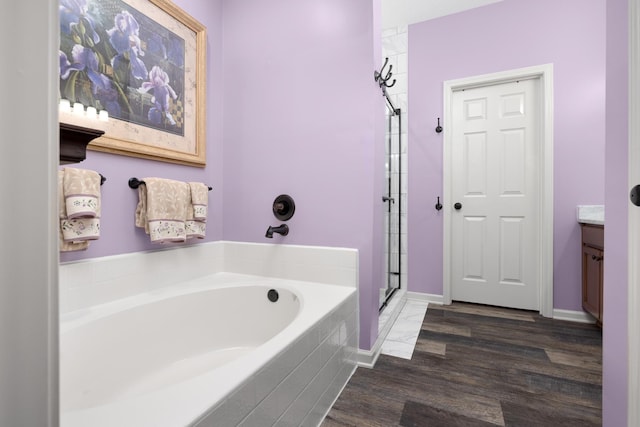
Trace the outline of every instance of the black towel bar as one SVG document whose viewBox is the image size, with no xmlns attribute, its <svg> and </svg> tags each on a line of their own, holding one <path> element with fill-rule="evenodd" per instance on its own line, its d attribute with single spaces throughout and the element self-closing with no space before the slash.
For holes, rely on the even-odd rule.
<svg viewBox="0 0 640 427">
<path fill-rule="evenodd" d="M 133 189 L 137 189 L 141 184 L 145 184 L 146 183 L 142 180 L 138 180 L 140 179 L 133 177 L 129 179 L 128 183 L 129 187 Z M 212 191 L 212 187 L 208 186 L 208 190 L 211 191 Z"/>
</svg>

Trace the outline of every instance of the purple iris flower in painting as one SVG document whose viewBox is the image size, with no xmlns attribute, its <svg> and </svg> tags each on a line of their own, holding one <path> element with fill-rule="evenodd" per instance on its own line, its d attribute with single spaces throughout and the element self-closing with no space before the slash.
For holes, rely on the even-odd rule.
<svg viewBox="0 0 640 427">
<path fill-rule="evenodd" d="M 72 63 L 70 63 L 65 53 L 61 51 L 59 52 L 60 68 L 60 77 L 63 79 L 67 79 L 71 71 L 85 71 L 93 86 L 95 91 L 95 87 L 103 87 L 109 83 L 109 79 L 103 74 L 98 71 L 98 57 L 94 51 L 81 45 L 77 44 L 72 48 Z"/>
<path fill-rule="evenodd" d="M 114 27 L 107 31 L 110 38 L 110 42 L 113 47 L 119 54 L 112 59 L 112 66 L 116 69 L 130 64 L 131 70 L 131 76 L 136 79 L 144 79 L 147 75 L 147 70 L 145 65 L 139 57 L 144 57 L 144 52 L 141 47 L 141 42 L 139 36 L 139 25 L 134 16 L 127 11 L 123 11 L 114 17 Z"/>
<path fill-rule="evenodd" d="M 60 77 L 66 80 L 69 76 L 70 72 L 74 70 L 78 71 L 83 68 L 80 64 L 72 65 L 68 60 L 67 56 L 63 51 L 59 51 L 59 63 Z"/>
<path fill-rule="evenodd" d="M 61 30 L 67 34 L 71 34 L 73 28 L 79 24 L 83 17 L 85 21 L 85 30 L 95 45 L 101 40 L 95 29 L 94 19 L 88 14 L 87 0 L 60 0 L 59 10 Z"/>
<path fill-rule="evenodd" d="M 152 102 L 156 105 L 150 109 L 148 115 L 148 119 L 152 122 L 159 125 L 161 124 L 163 115 L 171 125 L 176 125 L 175 121 L 169 112 L 169 97 L 177 100 L 177 94 L 169 84 L 170 80 L 167 73 L 157 66 L 153 66 L 152 70 L 149 73 L 149 81 L 143 83 L 137 92 L 144 93 L 153 90 Z"/>
<path fill-rule="evenodd" d="M 110 113 L 115 116 L 119 116 L 120 111 L 120 107 L 117 101 L 117 93 L 108 77 L 98 71 L 98 57 L 94 51 L 81 45 L 77 44 L 72 48 L 72 64 L 64 52 L 59 51 L 59 57 L 60 75 L 61 79 L 66 80 L 72 71 L 85 72 L 92 84 L 92 91 Z"/>
<path fill-rule="evenodd" d="M 112 82 L 109 80 L 107 85 L 100 87 L 95 88 L 94 93 L 95 97 L 96 97 L 108 112 L 110 116 L 118 118 L 122 117 L 122 112 L 120 104 L 118 102 L 118 93 L 116 89 L 112 86 Z"/>
</svg>

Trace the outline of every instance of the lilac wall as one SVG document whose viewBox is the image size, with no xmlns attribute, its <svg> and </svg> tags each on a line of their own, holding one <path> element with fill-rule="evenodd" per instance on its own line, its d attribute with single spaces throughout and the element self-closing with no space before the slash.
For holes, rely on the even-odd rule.
<svg viewBox="0 0 640 427">
<path fill-rule="evenodd" d="M 603 426 L 608 427 L 627 426 L 628 348 L 627 334 L 628 328 L 627 318 L 628 274 L 628 185 L 628 53 L 628 27 L 627 18 L 628 0 L 607 0 L 607 17 L 606 142 L 605 203 L 606 207 L 605 238 L 606 261 L 604 283 L 603 386 Z"/>
<path fill-rule="evenodd" d="M 177 4 L 208 28 L 207 96 L 207 167 L 202 169 L 93 152 L 78 167 L 96 170 L 109 178 L 102 190 L 102 237 L 83 252 L 61 254 L 61 262 L 160 248 L 133 224 L 138 192 L 127 187 L 129 177 L 159 176 L 173 179 L 203 181 L 212 186 L 206 241 L 227 240 L 352 247 L 360 251 L 360 290 L 361 346 L 369 349 L 377 336 L 377 294 L 382 278 L 382 206 L 380 201 L 384 176 L 383 133 L 384 104 L 373 79 L 373 70 L 380 62 L 380 0 L 304 2 L 284 0 L 278 2 L 177 0 Z M 286 238 L 276 235 L 272 241 L 263 237 L 268 226 L 277 224 L 271 210 L 272 200 L 280 193 L 289 193 L 296 200 L 296 215 L 289 223 L 292 232 Z"/>
<path fill-rule="evenodd" d="M 175 0 L 176 4 L 207 27 L 207 120 L 206 124 L 207 146 L 206 150 L 207 164 L 206 168 L 190 167 L 89 151 L 86 160 L 78 164 L 68 166 L 96 170 L 108 178 L 102 189 L 102 203 L 101 236 L 99 240 L 92 243 L 86 251 L 71 253 L 62 253 L 60 259 L 66 261 L 140 251 L 164 247 L 150 242 L 144 231 L 134 227 L 134 214 L 138 198 L 136 192 L 128 187 L 127 182 L 130 177 L 156 176 L 185 181 L 202 181 L 215 188 L 210 194 L 210 203 L 206 241 L 220 240 L 222 236 L 222 99 L 219 87 L 222 76 L 222 27 L 221 0 Z"/>
<path fill-rule="evenodd" d="M 360 347 L 369 349 L 377 335 L 377 294 L 382 276 L 382 222 L 383 142 L 381 129 L 385 105 L 373 80 L 373 69 L 378 66 L 380 45 L 374 46 L 374 39 L 379 39 L 379 8 L 370 0 L 281 1 L 246 0 L 241 2 L 230 0 L 224 2 L 224 180 L 224 240 L 238 241 L 352 247 L 359 250 L 360 282 Z M 272 201 L 281 193 L 291 194 L 296 204 L 296 214 L 288 223 L 291 232 L 285 237 L 277 235 L 271 240 L 264 237 L 267 226 L 280 224 L 272 215 Z"/>
<path fill-rule="evenodd" d="M 442 295 L 442 248 L 443 229 L 442 215 L 432 209 L 437 196 L 443 196 L 442 135 L 434 132 L 436 118 L 443 115 L 443 81 L 547 63 L 554 64 L 554 307 L 560 309 L 581 310 L 580 230 L 576 220 L 576 204 L 604 204 L 604 178 L 605 38 L 605 0 L 584 1 L 580 0 L 507 0 L 461 13 L 409 26 L 409 185 L 410 191 L 409 220 L 409 290 Z M 445 210 L 451 201 L 444 200 Z"/>
</svg>

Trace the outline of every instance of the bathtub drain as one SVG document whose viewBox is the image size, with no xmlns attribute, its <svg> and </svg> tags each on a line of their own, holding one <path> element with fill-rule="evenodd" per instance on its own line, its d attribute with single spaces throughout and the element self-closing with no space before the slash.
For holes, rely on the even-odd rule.
<svg viewBox="0 0 640 427">
<path fill-rule="evenodd" d="M 271 302 L 275 302 L 279 299 L 279 295 L 277 291 L 274 289 L 270 289 L 267 294 L 268 298 Z"/>
</svg>

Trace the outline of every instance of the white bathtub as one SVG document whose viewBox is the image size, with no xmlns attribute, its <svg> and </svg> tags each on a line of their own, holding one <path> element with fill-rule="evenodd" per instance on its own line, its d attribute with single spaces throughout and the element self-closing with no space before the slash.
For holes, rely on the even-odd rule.
<svg viewBox="0 0 640 427">
<path fill-rule="evenodd" d="M 323 369 L 331 369 L 331 378 L 321 387 L 341 387 L 354 369 L 357 333 L 356 318 L 356 293 L 355 288 L 231 273 L 217 273 L 190 281 L 63 314 L 60 327 L 61 425 L 66 427 L 225 426 L 297 425 L 303 420 L 318 420 L 317 414 L 310 418 L 312 401 L 304 396 L 314 379 L 323 380 Z M 271 288 L 277 290 L 280 299 L 272 303 L 266 295 Z"/>
</svg>

